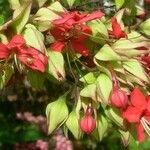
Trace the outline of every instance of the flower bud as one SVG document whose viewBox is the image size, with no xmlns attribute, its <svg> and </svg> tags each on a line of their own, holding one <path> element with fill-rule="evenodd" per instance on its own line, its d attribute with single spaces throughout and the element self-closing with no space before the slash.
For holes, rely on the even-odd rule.
<svg viewBox="0 0 150 150">
<path fill-rule="evenodd" d="M 96 125 L 96 121 L 91 115 L 89 112 L 86 112 L 85 116 L 80 120 L 80 127 L 82 131 L 88 134 L 89 134 L 95 129 Z"/>
<path fill-rule="evenodd" d="M 128 97 L 126 93 L 126 92 L 123 91 L 118 89 L 115 89 L 112 94 L 111 99 L 111 104 L 116 107 L 121 108 L 125 108 L 127 105 L 128 101 Z"/>
</svg>

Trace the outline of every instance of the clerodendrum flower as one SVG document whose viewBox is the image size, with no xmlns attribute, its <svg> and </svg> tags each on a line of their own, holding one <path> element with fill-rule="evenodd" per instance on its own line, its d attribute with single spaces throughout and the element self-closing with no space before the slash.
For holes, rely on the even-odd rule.
<svg viewBox="0 0 150 150">
<path fill-rule="evenodd" d="M 54 25 L 50 31 L 51 35 L 52 34 L 56 41 L 51 45 L 51 49 L 55 51 L 62 52 L 66 46 L 67 47 L 68 47 L 76 52 L 81 54 L 83 56 L 89 56 L 89 52 L 88 48 L 84 45 L 84 41 L 90 37 L 88 36 L 92 34 L 92 31 L 90 27 L 86 25 L 85 24 L 85 23 L 94 19 L 98 19 L 105 15 L 101 11 L 97 11 L 93 13 L 89 14 L 81 14 L 77 11 L 69 13 L 67 12 L 61 15 L 62 18 L 53 21 L 53 25 Z"/>
<path fill-rule="evenodd" d="M 122 32 L 121 25 L 116 21 L 118 20 L 114 17 L 111 18 L 112 30 L 110 30 L 108 31 L 110 36 L 112 36 L 114 38 L 118 39 L 122 38 L 126 38 L 127 36 L 125 32 L 123 30 Z"/>
<path fill-rule="evenodd" d="M 44 72 L 46 67 L 46 65 L 48 61 L 46 55 L 45 55 L 39 51 L 33 48 L 29 47 L 26 46 L 24 38 L 20 35 L 15 35 L 10 41 L 7 45 L 0 43 L 0 60 L 4 60 L 8 59 L 11 54 L 15 54 L 18 60 L 24 64 L 29 68 L 33 70 L 40 71 L 40 72 Z"/>
<path fill-rule="evenodd" d="M 150 128 L 149 130 L 150 120 L 150 98 L 148 95 L 147 97 L 145 96 L 144 95 L 138 88 L 136 88 L 132 91 L 131 96 L 131 105 L 129 105 L 125 111 L 123 113 L 123 118 L 127 120 L 130 123 L 134 123 L 136 124 L 137 136 L 138 141 L 141 142 L 145 139 L 144 128 L 145 130 L 149 135 L 150 133 Z"/>
</svg>

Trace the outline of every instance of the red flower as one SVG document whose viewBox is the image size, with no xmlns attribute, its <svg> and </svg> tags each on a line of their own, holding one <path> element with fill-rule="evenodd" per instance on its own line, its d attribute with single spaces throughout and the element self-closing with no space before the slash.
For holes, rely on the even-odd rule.
<svg viewBox="0 0 150 150">
<path fill-rule="evenodd" d="M 134 123 L 136 124 L 137 136 L 139 142 L 142 142 L 143 141 L 145 137 L 144 133 L 144 129 L 146 129 L 147 125 L 148 124 L 150 123 L 150 99 L 145 97 L 141 91 L 137 88 L 136 88 L 132 91 L 131 96 L 131 106 L 130 104 L 127 108 L 123 113 L 123 118 L 124 118 L 130 123 Z"/>
<path fill-rule="evenodd" d="M 150 0 L 145 0 L 145 3 L 150 4 Z"/>
<path fill-rule="evenodd" d="M 104 15 L 102 12 L 98 11 L 91 14 L 80 14 L 79 12 L 75 12 L 67 13 L 62 14 L 62 18 L 60 19 L 58 19 L 53 22 L 54 26 L 50 31 L 51 35 L 52 34 L 56 41 L 51 45 L 51 49 L 55 51 L 62 52 L 66 46 L 67 47 L 68 47 L 76 52 L 81 54 L 83 56 L 89 56 L 89 51 L 84 45 L 84 41 L 90 37 L 88 36 L 92 34 L 91 28 L 83 24 L 85 22 L 102 17 Z"/>
<path fill-rule="evenodd" d="M 112 31 L 110 30 L 108 31 L 110 36 L 112 36 L 114 38 L 118 39 L 122 38 L 126 38 L 127 36 L 125 32 L 123 31 L 122 30 L 120 24 L 118 23 L 116 18 L 114 17 L 111 18 L 112 27 Z"/>
<path fill-rule="evenodd" d="M 6 45 L 2 43 L 0 43 L 0 59 L 8 59 L 9 56 L 14 53 L 15 54 L 16 54 L 17 59 L 18 59 L 24 64 L 28 67 L 34 70 L 41 71 L 39 72 L 43 72 L 45 71 L 45 67 L 47 63 L 47 58 L 44 54 L 33 48 L 29 48 L 26 46 L 24 38 L 20 35 L 17 35 L 13 37 L 10 42 Z"/>
<path fill-rule="evenodd" d="M 111 97 L 111 104 L 116 107 L 121 108 L 126 108 L 128 101 L 128 97 L 126 93 L 126 92 L 123 91 L 119 89 L 114 89 L 112 94 Z"/>
<path fill-rule="evenodd" d="M 91 115 L 92 111 L 91 113 L 91 108 L 87 108 L 85 115 L 80 121 L 80 127 L 82 131 L 88 134 L 89 134 L 95 129 L 96 125 L 96 121 Z"/>
<path fill-rule="evenodd" d="M 61 25 L 66 24 L 64 25 L 70 26 L 76 24 L 87 22 L 92 20 L 100 18 L 104 16 L 104 15 L 105 14 L 100 11 L 96 11 L 90 14 L 80 14 L 79 12 L 75 11 L 74 12 L 70 12 L 64 13 L 61 15 L 62 18 L 54 20 L 53 23 L 53 24 L 57 25 Z"/>
</svg>

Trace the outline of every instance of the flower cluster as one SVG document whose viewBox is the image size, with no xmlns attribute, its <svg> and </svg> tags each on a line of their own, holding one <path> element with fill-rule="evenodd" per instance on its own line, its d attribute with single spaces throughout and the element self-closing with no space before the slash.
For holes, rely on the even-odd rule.
<svg viewBox="0 0 150 150">
<path fill-rule="evenodd" d="M 149 28 L 150 26 L 149 10 L 143 7 L 136 1 L 128 2 L 125 0 L 121 3 L 114 1 L 114 8 L 111 14 L 107 14 L 105 7 L 101 10 L 97 10 L 90 13 L 74 10 L 72 6 L 73 1 L 68 3 L 70 9 L 66 10 L 58 1 L 51 3 L 37 2 L 40 6 L 38 10 L 32 11 L 32 3 L 24 4 L 23 9 L 24 12 L 18 13 L 22 10 L 16 8 L 12 20 L 0 27 L 0 37 L 1 41 L 0 46 L 0 69 L 2 69 L 2 81 L 0 77 L 0 89 L 6 84 L 13 74 L 18 69 L 20 65 L 26 66 L 27 71 L 25 73 L 32 87 L 39 89 L 48 87 L 44 83 L 49 80 L 52 85 L 57 83 L 58 92 L 56 96 L 54 93 L 54 98 L 59 97 L 57 100 L 49 103 L 46 109 L 47 122 L 49 135 L 59 127 L 65 125 L 65 134 L 69 133 L 68 130 L 79 140 L 85 134 L 91 134 L 96 139 L 100 141 L 107 135 L 109 135 L 109 127 L 115 128 L 121 136 L 123 140 L 128 144 L 130 136 L 136 131 L 137 135 L 135 139 L 141 142 L 145 139 L 144 132 L 150 135 L 150 131 L 149 127 L 150 123 L 150 107 L 149 109 L 150 91 L 150 32 Z M 18 114 L 19 117 L 32 122 L 38 121 L 32 115 L 28 114 Z M 142 3 L 149 4 L 150 0 L 146 0 Z M 11 32 L 12 40 L 7 34 Z M 62 148 L 58 143 L 58 149 Z M 60 96 L 63 91 L 65 94 Z M 130 4 L 134 6 L 131 8 Z M 136 128 L 132 129 L 134 125 Z M 31 13 L 36 12 L 36 14 Z"/>
<path fill-rule="evenodd" d="M 46 55 L 31 47 L 27 47 L 25 40 L 22 35 L 16 35 L 10 40 L 11 41 L 7 44 L 0 43 L 0 59 L 5 61 L 9 61 L 10 57 L 13 55 L 15 55 L 17 59 L 29 68 L 36 71 L 44 72 L 47 64 L 47 59 Z"/>
</svg>

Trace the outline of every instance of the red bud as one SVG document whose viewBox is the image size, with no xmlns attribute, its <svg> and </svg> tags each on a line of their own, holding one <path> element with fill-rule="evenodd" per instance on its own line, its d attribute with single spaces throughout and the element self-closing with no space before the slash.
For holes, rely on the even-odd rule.
<svg viewBox="0 0 150 150">
<path fill-rule="evenodd" d="M 128 101 L 128 97 L 126 93 L 126 92 L 123 91 L 118 89 L 115 89 L 112 94 L 111 99 L 111 104 L 116 107 L 121 108 L 125 108 L 127 105 Z"/>
<path fill-rule="evenodd" d="M 93 118 L 91 115 L 88 114 L 84 116 L 80 121 L 80 127 L 82 131 L 88 134 L 89 134 L 95 129 L 96 125 L 96 120 L 94 119 Z"/>
</svg>

